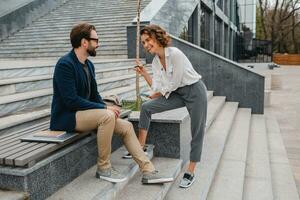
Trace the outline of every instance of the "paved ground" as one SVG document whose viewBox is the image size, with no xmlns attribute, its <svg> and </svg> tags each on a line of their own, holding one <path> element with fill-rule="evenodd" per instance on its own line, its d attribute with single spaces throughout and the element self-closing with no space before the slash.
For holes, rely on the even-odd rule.
<svg viewBox="0 0 300 200">
<path fill-rule="evenodd" d="M 285 146 L 287 150 L 291 166 L 295 177 L 298 190 L 298 193 L 300 193 L 300 66 L 281 66 L 281 68 L 273 70 L 268 70 L 272 72 L 271 90 L 272 88 L 271 97 L 271 103 L 270 107 L 277 119 L 279 123 Z"/>
</svg>

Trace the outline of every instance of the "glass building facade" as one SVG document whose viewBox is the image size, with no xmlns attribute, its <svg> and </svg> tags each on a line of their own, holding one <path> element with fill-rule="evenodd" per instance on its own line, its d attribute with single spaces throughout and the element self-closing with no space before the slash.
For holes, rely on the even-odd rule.
<svg viewBox="0 0 300 200">
<path fill-rule="evenodd" d="M 256 32 L 256 0 L 238 0 L 239 8 L 239 14 L 238 12 L 240 19 L 240 30 L 242 31 L 246 29 L 246 30 L 250 30 L 254 39 Z"/>
<path fill-rule="evenodd" d="M 182 31 L 181 38 L 189 41 L 203 48 L 232 60 L 236 60 L 236 47 L 238 40 L 238 36 L 240 32 L 239 13 L 238 0 L 199 0 L 199 3 L 192 16 L 189 22 L 193 22 L 186 25 Z M 196 34 L 196 29 L 199 28 L 199 32 L 200 33 Z M 197 28 L 195 28 L 195 23 L 197 23 Z"/>
</svg>

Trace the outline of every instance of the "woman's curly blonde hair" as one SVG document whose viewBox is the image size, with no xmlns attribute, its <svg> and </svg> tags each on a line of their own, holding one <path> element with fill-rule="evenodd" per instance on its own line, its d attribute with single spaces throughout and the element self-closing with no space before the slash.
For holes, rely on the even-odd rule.
<svg viewBox="0 0 300 200">
<path fill-rule="evenodd" d="M 146 34 L 150 36 L 149 37 L 156 40 L 162 47 L 166 47 L 170 45 L 171 40 L 170 36 L 166 33 L 166 31 L 159 26 L 157 25 L 156 25 L 153 24 L 145 26 L 142 30 L 141 28 L 140 35 Z"/>
</svg>

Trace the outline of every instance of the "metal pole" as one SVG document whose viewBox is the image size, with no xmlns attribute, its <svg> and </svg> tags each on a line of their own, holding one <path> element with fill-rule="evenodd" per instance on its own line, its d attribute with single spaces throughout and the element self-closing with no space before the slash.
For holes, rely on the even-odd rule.
<svg viewBox="0 0 300 200">
<path fill-rule="evenodd" d="M 139 35 L 140 29 L 140 7 L 141 1 L 139 0 L 137 2 L 137 19 L 136 36 L 136 60 L 139 61 L 140 57 L 140 47 L 139 49 L 140 43 Z M 139 73 L 136 72 L 136 106 L 137 110 L 140 110 L 141 104 L 140 92 L 139 77 Z"/>
</svg>

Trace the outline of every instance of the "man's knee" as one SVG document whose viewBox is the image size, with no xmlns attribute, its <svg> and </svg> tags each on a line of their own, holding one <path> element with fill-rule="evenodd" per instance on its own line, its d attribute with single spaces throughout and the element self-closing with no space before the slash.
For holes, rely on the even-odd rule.
<svg viewBox="0 0 300 200">
<path fill-rule="evenodd" d="M 101 123 L 106 122 L 115 121 L 115 114 L 110 110 L 106 110 L 107 109 L 103 110 L 96 110 L 99 112 L 97 112 L 95 117 L 98 119 L 99 124 L 103 124 Z"/>
<path fill-rule="evenodd" d="M 124 126 L 123 124 L 124 128 L 123 126 L 124 130 L 126 130 L 126 133 L 134 133 L 134 129 L 132 123 L 128 121 L 124 120 Z"/>
</svg>

